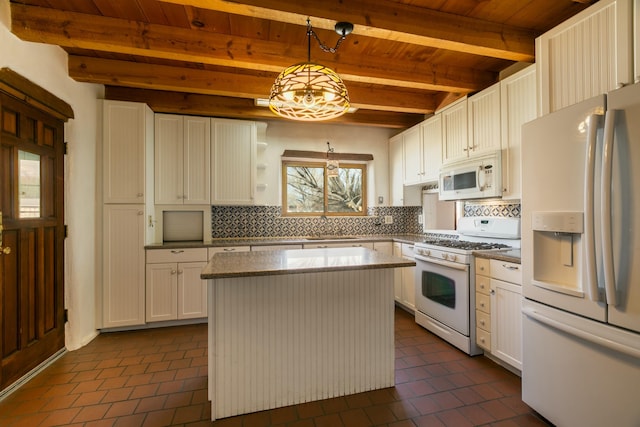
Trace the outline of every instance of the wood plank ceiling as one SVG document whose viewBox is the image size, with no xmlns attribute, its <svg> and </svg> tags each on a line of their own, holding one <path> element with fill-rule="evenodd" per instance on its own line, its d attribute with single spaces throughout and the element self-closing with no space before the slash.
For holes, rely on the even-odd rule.
<svg viewBox="0 0 640 427">
<path fill-rule="evenodd" d="M 251 119 L 276 119 L 268 108 L 255 106 L 255 98 L 267 98 L 276 76 L 284 67 L 307 60 L 306 20 L 308 16 L 321 41 L 332 47 L 339 38 L 333 29 L 336 21 L 352 21 L 354 29 L 335 54 L 324 53 L 312 39 L 311 60 L 335 69 L 344 80 L 356 112 L 339 117 L 334 122 L 403 128 L 411 126 L 436 110 L 460 97 L 480 90 L 498 81 L 499 73 L 516 62 L 534 62 L 534 38 L 582 10 L 592 1 L 582 0 L 188 0 L 11 0 L 12 32 L 22 40 L 58 45 L 69 53 L 69 75 L 77 81 L 105 84 L 107 98 L 147 102 L 154 111 Z"/>
</svg>

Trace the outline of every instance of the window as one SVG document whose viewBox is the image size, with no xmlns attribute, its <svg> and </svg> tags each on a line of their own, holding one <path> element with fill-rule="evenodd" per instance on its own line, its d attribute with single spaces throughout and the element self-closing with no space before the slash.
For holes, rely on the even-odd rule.
<svg viewBox="0 0 640 427">
<path fill-rule="evenodd" d="M 283 161 L 283 198 L 282 209 L 283 215 L 306 215 L 310 216 L 331 215 L 366 215 L 366 164 L 350 164 L 340 163 L 337 176 L 328 176 L 327 163 L 321 162 Z"/>
</svg>

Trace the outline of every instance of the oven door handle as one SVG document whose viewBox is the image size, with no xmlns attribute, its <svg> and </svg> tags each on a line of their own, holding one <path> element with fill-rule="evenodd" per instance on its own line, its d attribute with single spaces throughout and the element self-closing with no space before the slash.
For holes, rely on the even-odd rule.
<svg viewBox="0 0 640 427">
<path fill-rule="evenodd" d="M 468 271 L 469 267 L 467 264 L 461 264 L 448 261 L 444 260 L 440 260 L 435 258 L 429 258 L 416 255 L 415 259 L 423 262 L 435 264 L 454 269 L 462 271 Z"/>
</svg>

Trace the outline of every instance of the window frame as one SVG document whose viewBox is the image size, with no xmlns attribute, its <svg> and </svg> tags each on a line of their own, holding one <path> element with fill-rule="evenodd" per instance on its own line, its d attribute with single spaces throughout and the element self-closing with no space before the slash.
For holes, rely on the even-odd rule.
<svg viewBox="0 0 640 427">
<path fill-rule="evenodd" d="M 322 161 L 300 160 L 282 160 L 281 171 L 281 180 L 282 184 L 281 193 L 282 198 L 281 201 L 282 205 L 281 216 L 298 217 L 322 217 L 357 216 L 355 217 L 367 216 L 367 163 L 352 163 L 340 162 L 340 168 L 347 168 L 360 169 L 362 178 L 361 187 L 362 208 L 360 212 L 328 212 L 328 198 L 329 194 L 328 189 L 328 182 L 329 178 L 327 172 L 327 163 Z M 324 195 L 323 212 L 288 212 L 287 194 L 288 184 L 287 167 L 296 166 L 316 168 L 323 168 L 324 187 L 323 190 Z"/>
</svg>

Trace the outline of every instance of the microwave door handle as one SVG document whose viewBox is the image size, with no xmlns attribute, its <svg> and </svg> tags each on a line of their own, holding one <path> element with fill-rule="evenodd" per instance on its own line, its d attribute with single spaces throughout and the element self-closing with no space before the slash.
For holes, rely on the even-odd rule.
<svg viewBox="0 0 640 427">
<path fill-rule="evenodd" d="M 602 202 L 601 205 L 601 231 L 603 250 L 603 260 L 604 284 L 607 304 L 613 306 L 617 305 L 615 282 L 613 255 L 612 234 L 611 230 L 612 224 L 611 212 L 612 202 L 611 184 L 613 155 L 614 132 L 616 115 L 616 110 L 608 110 L 605 115 L 604 134 L 604 142 L 602 162 L 601 191 Z"/>
<path fill-rule="evenodd" d="M 484 191 L 485 184 L 484 182 L 480 182 L 481 178 L 485 176 L 482 174 L 483 168 L 482 164 L 481 166 L 478 166 L 476 172 L 476 179 L 477 187 L 479 190 L 480 191 Z"/>
<path fill-rule="evenodd" d="M 600 124 L 600 115 L 593 114 L 588 117 L 586 160 L 585 167 L 584 200 L 586 252 L 586 267 L 587 287 L 589 299 L 593 301 L 599 301 L 597 279 L 595 233 L 595 222 L 594 218 L 595 210 L 594 200 L 595 190 L 595 171 L 596 155 L 597 131 Z"/>
</svg>

